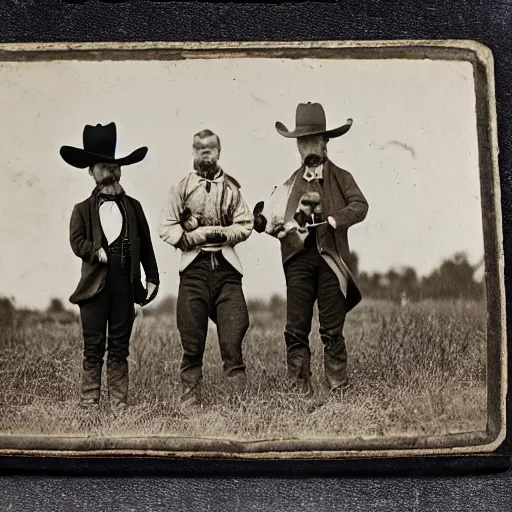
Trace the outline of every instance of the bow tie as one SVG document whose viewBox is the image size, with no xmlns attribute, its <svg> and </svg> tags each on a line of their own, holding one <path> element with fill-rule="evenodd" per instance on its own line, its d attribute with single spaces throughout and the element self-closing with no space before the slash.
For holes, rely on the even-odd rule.
<svg viewBox="0 0 512 512">
<path fill-rule="evenodd" d="M 115 195 L 105 194 L 100 194 L 99 196 L 102 201 L 113 201 L 117 198 L 116 197 Z"/>
<path fill-rule="evenodd" d="M 121 199 L 121 195 L 117 195 L 101 194 L 102 193 L 99 194 L 100 202 L 111 201 L 118 201 Z"/>
</svg>

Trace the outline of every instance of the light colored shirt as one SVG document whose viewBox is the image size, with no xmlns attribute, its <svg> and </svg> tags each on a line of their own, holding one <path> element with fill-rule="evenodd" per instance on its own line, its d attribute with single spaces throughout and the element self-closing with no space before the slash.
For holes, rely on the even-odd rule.
<svg viewBox="0 0 512 512">
<path fill-rule="evenodd" d="M 122 230 L 123 218 L 119 207 L 115 201 L 104 201 L 99 208 L 99 214 L 101 226 L 109 245 L 118 238 Z"/>
<path fill-rule="evenodd" d="M 323 164 L 320 165 L 316 167 L 306 167 L 303 176 L 304 179 L 309 182 L 315 179 L 323 179 Z"/>
<path fill-rule="evenodd" d="M 161 213 L 159 234 L 161 239 L 175 247 L 179 246 L 180 241 L 185 232 L 181 224 L 181 219 L 184 210 L 187 206 L 198 220 L 200 226 L 224 226 L 223 232 L 227 237 L 227 242 L 217 246 L 200 246 L 187 251 L 182 251 L 179 270 L 182 271 L 194 260 L 201 250 L 212 251 L 221 251 L 226 260 L 239 272 L 243 274 L 242 265 L 233 247 L 248 238 L 252 232 L 253 224 L 253 218 L 252 213 L 237 187 L 228 183 L 224 172 L 219 172 L 214 179 L 208 180 L 195 172 L 191 172 L 170 189 L 166 203 Z"/>
</svg>

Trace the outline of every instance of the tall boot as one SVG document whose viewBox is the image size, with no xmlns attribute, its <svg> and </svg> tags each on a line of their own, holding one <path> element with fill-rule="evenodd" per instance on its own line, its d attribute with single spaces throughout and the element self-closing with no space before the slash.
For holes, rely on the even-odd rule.
<svg viewBox="0 0 512 512">
<path fill-rule="evenodd" d="M 324 345 L 324 366 L 325 378 L 330 391 L 333 393 L 338 393 L 343 397 L 343 391 L 348 385 L 347 360 L 347 350 L 344 338 L 339 331 L 329 331 L 321 334 L 321 338 Z"/>
<path fill-rule="evenodd" d="M 292 387 L 296 389 L 299 393 L 303 394 L 309 397 L 313 394 L 313 389 L 311 381 L 310 360 L 310 348 L 304 345 L 298 346 L 288 347 L 287 354 L 287 368 L 288 378 Z"/>
<path fill-rule="evenodd" d="M 186 383 L 182 381 L 182 390 L 179 402 L 179 408 L 182 414 L 186 416 L 192 416 L 200 411 L 202 406 L 202 377 L 199 377 L 194 383 Z"/>
<path fill-rule="evenodd" d="M 231 396 L 234 396 L 239 398 L 243 396 L 246 390 L 247 386 L 247 377 L 245 371 L 237 371 L 227 376 L 226 381 L 227 388 Z"/>
<path fill-rule="evenodd" d="M 101 365 L 89 369 L 83 368 L 82 373 L 80 406 L 84 408 L 96 408 L 99 406 L 101 386 L 101 378 L 102 366 Z"/>
<path fill-rule="evenodd" d="M 107 379 L 109 395 L 109 401 L 112 412 L 117 416 L 125 411 L 127 407 L 128 388 L 129 384 L 128 367 L 128 362 L 109 362 L 107 366 Z"/>
</svg>

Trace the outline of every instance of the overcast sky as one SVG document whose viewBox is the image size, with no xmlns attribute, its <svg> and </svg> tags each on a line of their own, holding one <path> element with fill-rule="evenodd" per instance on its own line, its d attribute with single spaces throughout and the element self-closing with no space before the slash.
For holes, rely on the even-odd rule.
<svg viewBox="0 0 512 512">
<path fill-rule="evenodd" d="M 295 141 L 281 137 L 273 127 L 277 120 L 293 130 L 298 102 L 320 102 L 326 110 L 328 127 L 333 129 L 352 117 L 354 125 L 347 134 L 328 143 L 329 158 L 353 174 L 370 205 L 367 219 L 349 230 L 350 247 L 360 255 L 360 270 L 384 272 L 392 266 L 411 265 L 423 276 L 456 251 L 466 251 L 474 264 L 483 256 L 483 246 L 473 77 L 470 63 L 391 60 L 326 60 L 214 59 L 170 62 L 86 62 L 68 61 L 0 64 L 0 141 L 0 241 L 3 251 L 0 267 L 0 295 L 14 296 L 18 305 L 44 308 L 52 297 L 60 297 L 66 304 L 79 279 L 80 261 L 72 252 L 68 240 L 69 219 L 74 204 L 89 196 L 94 184 L 87 171 L 69 167 L 59 156 L 60 145 L 81 146 L 84 125 L 116 121 L 118 128 L 118 155 L 124 155 L 145 144 L 150 150 L 144 162 L 124 168 L 121 182 L 128 193 L 141 201 L 150 224 L 162 281 L 160 297 L 177 293 L 179 252 L 158 239 L 158 219 L 170 185 L 191 171 L 192 134 L 206 127 L 219 134 L 222 142 L 221 166 L 241 182 L 243 195 L 251 207 L 259 200 L 264 199 L 275 185 L 283 182 L 300 164 Z M 265 297 L 285 290 L 278 240 L 255 233 L 237 249 L 245 270 L 244 285 L 246 297 Z"/>
</svg>

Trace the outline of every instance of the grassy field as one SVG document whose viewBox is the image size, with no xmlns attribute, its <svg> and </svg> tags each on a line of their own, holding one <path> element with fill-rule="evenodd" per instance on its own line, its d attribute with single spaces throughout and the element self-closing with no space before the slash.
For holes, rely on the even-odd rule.
<svg viewBox="0 0 512 512">
<path fill-rule="evenodd" d="M 28 322 L 12 332 L 0 332 L 0 433 L 68 435 L 89 433 L 95 435 L 179 435 L 230 438 L 243 440 L 286 437 L 309 438 L 340 436 L 438 435 L 485 428 L 486 412 L 485 370 L 486 364 L 485 305 L 470 302 L 420 303 L 401 308 L 391 303 L 366 301 L 361 303 L 347 318 L 345 333 L 349 354 L 350 387 L 343 402 L 328 398 L 322 388 L 322 348 L 315 323 L 312 338 L 312 369 L 318 393 L 313 401 L 287 393 L 285 378 L 285 356 L 283 336 L 284 316 L 281 312 L 252 314 L 252 324 L 244 343 L 249 382 L 247 396 L 241 401 L 232 400 L 225 390 L 215 331 L 210 332 L 205 359 L 205 403 L 202 413 L 187 419 L 178 412 L 178 373 L 181 349 L 173 317 L 144 317 L 140 334 L 131 349 L 130 415 L 121 419 L 114 418 L 105 406 L 94 416 L 85 415 L 78 407 L 79 380 L 81 363 L 81 337 L 79 324 L 69 324 Z"/>
</svg>

